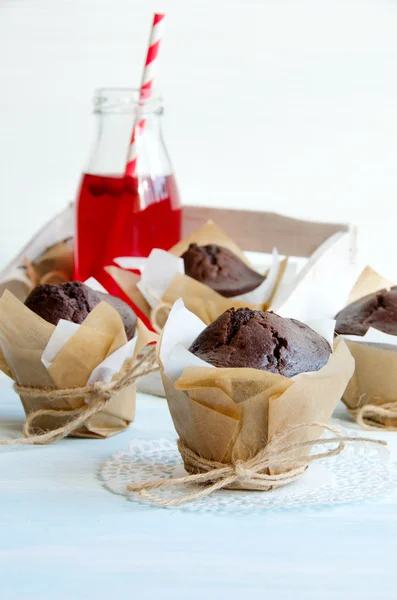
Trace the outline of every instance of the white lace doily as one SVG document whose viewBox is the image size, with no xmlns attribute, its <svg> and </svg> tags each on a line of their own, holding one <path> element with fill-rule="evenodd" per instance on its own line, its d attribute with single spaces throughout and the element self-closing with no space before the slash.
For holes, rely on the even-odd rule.
<svg viewBox="0 0 397 600">
<path fill-rule="evenodd" d="M 237 490 L 220 490 L 208 496 L 177 506 L 178 509 L 200 511 L 226 511 L 256 510 L 326 505 L 353 502 L 378 496 L 385 493 L 397 484 L 397 464 L 388 462 L 384 449 L 379 450 L 369 444 L 359 443 L 346 448 L 342 453 L 335 457 L 313 463 L 300 480 L 278 489 L 265 492 Z M 185 472 L 177 448 L 175 438 L 152 440 L 131 440 L 128 450 L 118 452 L 104 464 L 100 474 L 106 488 L 115 493 L 127 496 L 129 500 L 148 503 L 137 494 L 126 491 L 128 483 L 183 476 Z M 155 492 L 165 499 L 170 499 L 192 490 L 185 485 L 158 489 Z"/>
</svg>

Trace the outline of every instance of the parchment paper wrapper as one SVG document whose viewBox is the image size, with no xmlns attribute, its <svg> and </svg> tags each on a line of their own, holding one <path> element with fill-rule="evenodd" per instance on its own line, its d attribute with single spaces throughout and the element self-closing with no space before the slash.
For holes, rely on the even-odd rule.
<svg viewBox="0 0 397 600">
<path fill-rule="evenodd" d="M 60 321 L 57 327 L 48 323 L 29 309 L 6 290 L 0 300 L 0 345 L 2 352 L 0 359 L 0 368 L 20 385 L 49 389 L 81 387 L 99 381 L 109 381 L 121 369 L 126 358 L 135 358 L 142 348 L 156 337 L 139 321 L 134 339 L 128 343 L 122 321 L 116 310 L 104 301 L 96 306 L 81 325 Z M 135 416 L 135 386 L 133 385 L 116 393 L 104 410 L 89 418 L 80 429 L 73 431 L 74 436 L 83 437 L 106 438 L 125 429 Z M 43 392 L 41 396 L 33 398 L 21 394 L 20 398 L 27 416 L 40 409 L 72 410 L 85 405 L 85 398 L 58 399 L 56 407 Z M 63 426 L 69 420 L 68 416 L 43 416 L 34 421 L 35 428 L 47 431 Z"/>
<path fill-rule="evenodd" d="M 342 335 L 355 360 L 355 370 L 352 378 L 343 396 L 343 400 L 354 418 L 357 410 L 368 405 L 383 406 L 387 404 L 397 402 L 397 336 L 386 334 L 371 327 L 364 336 Z M 353 302 L 361 297 L 385 288 L 390 288 L 393 284 L 368 266 L 360 276 L 352 290 L 348 302 Z M 365 418 L 368 425 L 376 427 L 397 429 L 397 418 L 391 418 L 369 413 Z"/>
<path fill-rule="evenodd" d="M 0 297 L 6 288 L 23 302 L 30 289 L 34 286 L 34 282 L 27 277 L 24 261 L 25 258 L 31 263 L 40 279 L 52 271 L 62 272 L 62 281 L 66 277 L 72 278 L 72 262 L 73 258 L 72 239 L 75 227 L 75 206 L 70 204 L 47 223 L 31 238 L 20 252 L 0 272 Z M 46 283 L 59 283 L 59 279 L 50 280 Z"/>
<path fill-rule="evenodd" d="M 208 324 L 229 308 L 246 306 L 260 310 L 266 310 L 284 274 L 288 259 L 280 260 L 277 252 L 274 248 L 271 267 L 263 273 L 264 281 L 256 290 L 231 298 L 225 298 L 207 286 L 185 275 L 183 261 L 180 257 L 192 242 L 199 245 L 216 244 L 229 249 L 254 270 L 255 268 L 241 249 L 213 222 L 208 223 L 179 243 L 168 252 L 157 249 L 153 250 L 140 277 L 117 267 L 107 267 L 106 270 L 132 301 L 149 319 L 154 320 L 154 310 L 160 304 L 165 305 L 163 314 L 155 312 L 155 324 L 158 330 L 162 328 L 166 320 L 170 307 L 178 298 L 182 298 L 186 306 L 203 321 Z M 132 258 L 129 267 L 133 268 L 136 266 Z"/>
<path fill-rule="evenodd" d="M 350 236 L 342 231 L 331 236 L 313 253 L 304 266 L 290 282 L 282 281 L 278 287 L 271 303 L 270 309 L 280 315 L 298 319 L 304 322 L 313 319 L 333 319 L 336 313 L 347 303 L 350 292 L 358 274 L 356 265 L 350 260 L 351 244 Z"/>
<path fill-rule="evenodd" d="M 39 252 L 36 256 L 29 258 L 26 256 L 20 257 L 19 263 L 15 262 L 8 267 L 0 275 L 0 296 L 6 288 L 13 293 L 18 299 L 24 301 L 30 290 L 40 283 L 60 284 L 73 279 L 73 240 L 70 236 L 69 238 L 59 241 Z"/>
<path fill-rule="evenodd" d="M 25 264 L 27 271 L 27 275 L 30 281 L 31 287 L 34 287 L 40 283 L 45 283 L 58 284 L 73 280 L 73 266 L 74 262 L 73 243 L 73 238 L 67 238 L 46 249 L 37 259 L 31 262 L 25 259 Z"/>
<path fill-rule="evenodd" d="M 327 423 L 343 393 L 354 369 L 354 361 L 343 340 L 337 342 L 334 352 L 325 366 L 317 372 L 302 374 L 290 379 L 280 375 L 249 368 L 227 369 L 210 366 L 186 350 L 206 325 L 183 307 L 182 301 L 177 301 L 174 305 L 162 334 L 159 346 L 159 362 L 169 408 L 179 437 L 193 451 L 206 459 L 229 463 L 238 459 L 243 460 L 253 456 L 271 440 L 290 426 L 317 423 Z M 310 428 L 292 432 L 285 443 L 317 439 L 322 432 L 322 428 Z M 309 450 L 299 450 L 297 456 L 305 456 Z M 187 471 L 192 472 L 190 464 L 184 464 Z M 282 472 L 275 467 L 270 474 Z"/>
</svg>

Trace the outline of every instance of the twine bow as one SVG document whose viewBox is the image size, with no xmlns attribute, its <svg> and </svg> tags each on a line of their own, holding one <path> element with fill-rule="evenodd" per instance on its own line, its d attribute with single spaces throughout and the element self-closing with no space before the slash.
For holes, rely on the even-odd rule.
<svg viewBox="0 0 397 600">
<path fill-rule="evenodd" d="M 237 489 L 249 489 L 266 491 L 270 489 L 283 486 L 299 479 L 310 464 L 321 459 L 327 459 L 341 453 L 349 442 L 367 442 L 384 446 L 388 445 L 384 441 L 343 435 L 336 428 L 320 423 L 312 423 L 290 427 L 271 441 L 253 457 L 244 461 L 238 460 L 230 464 L 226 464 L 205 459 L 194 452 L 179 438 L 177 444 L 185 465 L 192 474 L 178 478 L 162 479 L 128 484 L 127 489 L 131 492 L 137 492 L 143 497 L 155 504 L 162 507 L 172 507 L 207 496 L 222 488 Z M 285 445 L 286 439 L 292 432 L 311 428 L 321 428 L 334 433 L 335 437 L 319 438 Z M 169 499 L 163 498 L 159 495 L 149 493 L 149 491 L 184 484 L 204 484 L 203 488 L 185 493 L 175 498 Z M 298 451 L 315 446 L 327 446 L 336 443 L 336 447 L 311 455 L 299 456 Z M 263 472 L 268 469 L 284 471 L 282 473 L 268 474 Z"/>
<path fill-rule="evenodd" d="M 355 409 L 347 407 L 348 412 L 357 423 L 362 427 L 368 430 L 376 430 L 383 429 L 389 431 L 397 431 L 397 401 L 391 401 L 381 405 L 367 404 Z M 393 421 L 395 425 L 388 424 Z"/>
<path fill-rule="evenodd" d="M 128 387 L 141 377 L 158 370 L 156 363 L 156 348 L 153 347 L 133 364 L 133 359 L 126 361 L 120 373 L 108 383 L 100 382 L 82 387 L 59 389 L 45 389 L 14 384 L 14 390 L 18 393 L 31 398 L 36 398 L 44 395 L 55 403 L 61 399 L 76 399 L 83 398 L 89 402 L 81 407 L 72 410 L 40 409 L 27 416 L 23 429 L 24 437 L 13 440 L 0 440 L 0 445 L 23 444 L 29 443 L 36 444 L 47 444 L 66 437 L 83 425 L 85 421 L 105 408 L 116 393 Z M 56 429 L 39 434 L 34 432 L 33 424 L 36 419 L 43 416 L 66 416 L 71 418 L 66 424 Z"/>
</svg>

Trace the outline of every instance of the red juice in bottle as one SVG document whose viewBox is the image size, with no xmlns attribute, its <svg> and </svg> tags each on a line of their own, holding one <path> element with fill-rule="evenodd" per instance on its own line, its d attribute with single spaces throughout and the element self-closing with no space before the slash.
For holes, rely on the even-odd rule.
<svg viewBox="0 0 397 600">
<path fill-rule="evenodd" d="M 144 176 L 137 177 L 84 174 L 77 203 L 77 210 L 75 278 L 82 281 L 94 276 L 110 293 L 119 294 L 119 288 L 104 270 L 105 266 L 112 265 L 115 258 L 123 256 L 147 257 L 154 247 L 167 250 L 180 240 L 181 230 L 181 210 L 178 192 L 173 175 L 164 175 L 152 177 Z"/>
<path fill-rule="evenodd" d="M 111 294 L 123 296 L 121 290 L 109 275 L 104 271 L 104 267 L 114 264 L 114 259 L 118 257 L 147 257 L 153 248 L 169 249 L 181 239 L 181 210 L 179 196 L 169 155 L 163 137 L 161 124 L 163 112 L 162 99 L 151 94 L 143 99 L 139 90 L 116 88 L 102 88 L 97 91 L 94 101 L 94 111 L 98 118 L 97 134 L 87 170 L 83 174 L 76 209 L 75 278 L 82 281 L 94 276 Z M 134 176 L 125 175 L 127 155 L 134 124 L 140 119 L 144 119 L 144 127 L 138 128 L 135 137 L 137 164 Z"/>
</svg>

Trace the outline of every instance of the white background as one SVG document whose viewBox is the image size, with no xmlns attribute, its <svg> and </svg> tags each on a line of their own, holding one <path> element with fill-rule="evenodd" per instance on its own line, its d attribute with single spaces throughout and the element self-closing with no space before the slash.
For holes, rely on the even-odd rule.
<svg viewBox="0 0 397 600">
<path fill-rule="evenodd" d="M 44 222 L 74 197 L 81 172 L 87 160 L 94 131 L 94 118 L 90 116 L 92 92 L 98 86 L 138 85 L 153 9 L 166 9 L 168 16 L 157 85 L 166 99 L 165 133 L 185 203 L 272 210 L 290 215 L 330 221 L 355 222 L 360 226 L 362 251 L 375 266 L 397 282 L 396 246 L 397 188 L 397 3 L 390 0 L 267 0 L 246 3 L 241 0 L 165 0 L 160 4 L 139 0 L 2 0 L 0 4 L 0 204 L 0 266 L 8 260 Z"/>
</svg>

